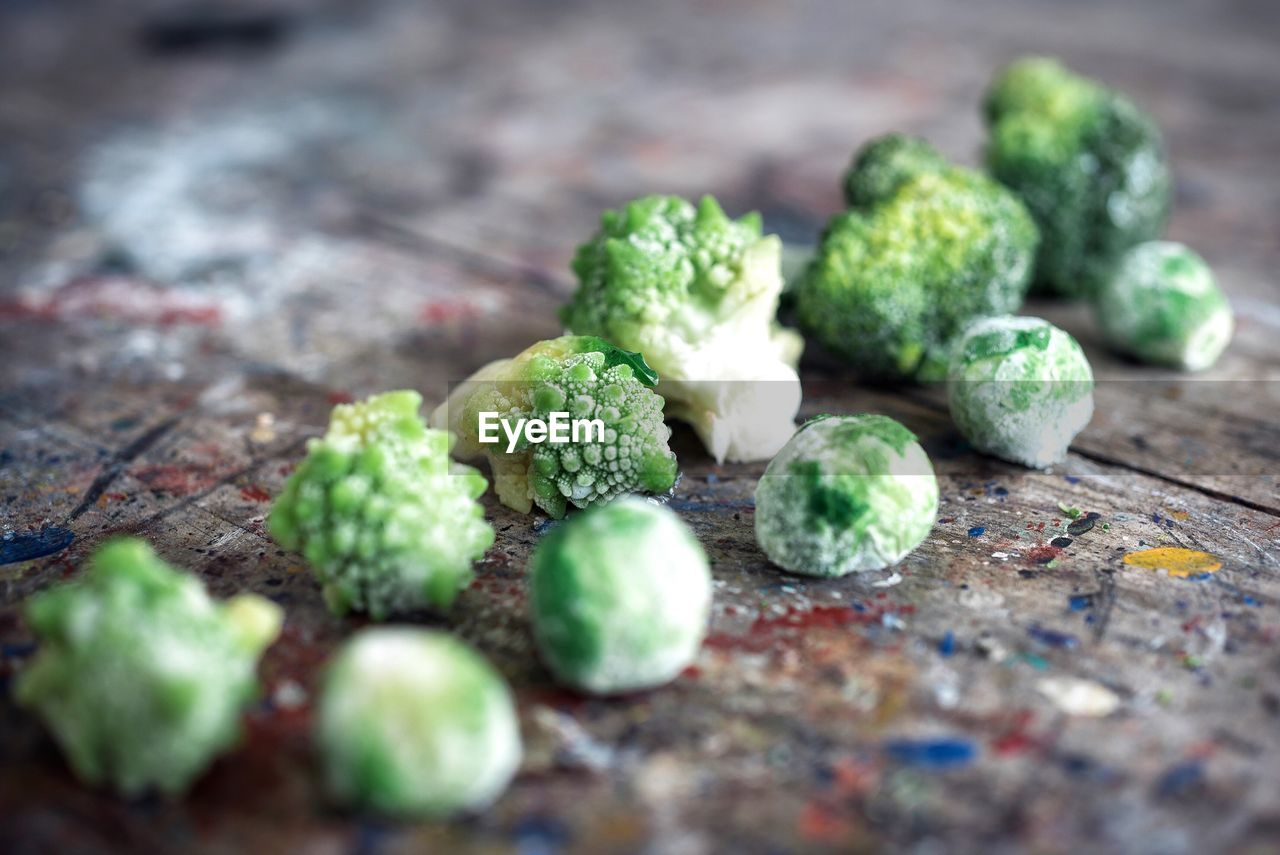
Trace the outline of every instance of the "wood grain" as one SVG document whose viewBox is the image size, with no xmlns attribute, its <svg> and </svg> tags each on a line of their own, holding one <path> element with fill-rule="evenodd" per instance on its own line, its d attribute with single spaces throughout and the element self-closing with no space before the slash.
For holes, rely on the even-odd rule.
<svg viewBox="0 0 1280 855">
<path fill-rule="evenodd" d="M 0 679 L 6 683 L 35 650 L 20 609 L 28 596 L 76 573 L 82 559 L 109 534 L 140 534 L 223 595 L 251 588 L 286 607 L 286 632 L 263 660 L 264 700 L 248 713 L 246 740 L 179 802 L 121 802 L 78 786 L 33 718 L 0 701 L 0 847 L 7 851 L 838 851 L 933 847 L 949 851 L 1267 851 L 1280 833 L 1280 585 L 1278 444 L 1280 197 L 1272 161 L 1280 142 L 1278 17 L 1266 2 L 1093 4 L 920 0 L 857 10 L 844 3 L 473 5 L 278 3 L 255 6 L 254 24 L 190 38 L 189 22 L 150 18 L 154 4 L 115 4 L 110 11 L 8 3 L 0 13 L 0 503 L 6 540 L 49 554 L 0 566 Z M 1039 474 L 973 454 L 948 423 L 942 390 L 866 388 L 816 350 L 806 355 L 804 413 L 876 411 L 897 417 L 919 434 L 940 473 L 943 503 L 933 536 L 894 570 L 822 583 L 779 574 L 754 547 L 752 491 L 762 465 L 714 466 L 684 428 L 674 438 L 684 477 L 673 503 L 715 559 L 712 631 L 695 665 L 664 690 L 606 701 L 555 688 L 533 654 L 524 608 L 524 563 L 546 524 L 484 500 L 499 537 L 452 613 L 408 618 L 455 632 L 489 656 L 517 690 L 527 755 L 513 789 L 489 812 L 447 823 L 392 825 L 334 810 L 318 790 L 308 736 L 311 695 L 330 651 L 364 623 L 330 618 L 300 559 L 275 547 L 262 528 L 267 505 L 336 401 L 411 386 L 433 401 L 477 366 L 558 332 L 554 311 L 573 287 L 567 261 L 605 207 L 651 191 L 717 194 L 731 212 L 761 209 L 768 228 L 803 246 L 839 204 L 836 176 L 863 139 L 892 128 L 926 134 L 951 156 L 973 164 L 982 141 L 975 103 L 995 66 L 1023 52 L 1050 52 L 1129 91 L 1165 126 L 1179 182 L 1171 236 L 1188 241 L 1214 266 L 1240 317 L 1236 341 L 1215 370 L 1190 379 L 1131 365 L 1105 352 L 1083 307 L 1048 303 L 1028 306 L 1079 336 L 1100 378 L 1097 416 L 1063 465 Z M 1207 550 L 1223 561 L 1219 573 L 1182 580 L 1123 565 L 1125 553 L 1156 544 Z M 1104 719 L 1067 714 L 1042 691 L 1045 678 L 1077 677 L 1115 693 L 1120 708 Z"/>
</svg>

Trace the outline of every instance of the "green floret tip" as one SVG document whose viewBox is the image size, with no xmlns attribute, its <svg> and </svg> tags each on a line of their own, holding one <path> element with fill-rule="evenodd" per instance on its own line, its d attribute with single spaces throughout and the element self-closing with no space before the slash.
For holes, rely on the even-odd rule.
<svg viewBox="0 0 1280 855">
<path fill-rule="evenodd" d="M 108 542 L 94 553 L 84 576 L 34 597 L 27 606 L 26 617 L 41 645 L 35 659 L 18 676 L 14 692 L 18 703 L 40 715 L 62 748 L 76 776 L 89 784 L 108 786 L 128 797 L 155 791 L 168 795 L 180 794 L 219 755 L 239 741 L 242 710 L 259 694 L 255 668 L 262 652 L 279 634 L 283 612 L 274 603 L 251 594 L 240 595 L 220 604 L 210 599 L 201 581 L 164 563 L 142 539 L 124 538 Z"/>
<path fill-rule="evenodd" d="M 664 399 L 649 387 L 659 379 L 640 354 L 623 350 L 595 336 L 566 336 L 537 343 L 514 358 L 493 363 L 459 386 L 432 416 L 433 424 L 447 427 L 459 437 L 458 454 L 465 458 L 488 458 L 500 502 L 525 514 L 536 505 L 554 518 L 562 518 L 571 504 L 581 509 L 632 492 L 665 493 L 676 484 L 677 462 L 668 445 L 670 431 L 663 419 Z M 520 420 L 550 422 L 554 412 L 573 420 L 598 420 L 604 427 L 603 438 L 588 429 L 568 442 L 530 442 Z M 503 426 L 495 443 L 479 441 L 483 413 L 494 413 Z M 520 437 L 509 450 L 508 431 Z"/>
<path fill-rule="evenodd" d="M 760 217 L 753 213 L 735 220 L 727 216 L 715 199 L 707 195 L 695 206 L 678 196 L 646 196 L 602 215 L 600 229 L 578 249 L 572 265 L 580 286 L 559 316 L 573 333 L 597 335 L 621 347 L 641 352 L 663 378 L 659 390 L 669 402 L 668 415 L 691 424 L 715 459 L 752 460 L 769 458 L 791 433 L 800 395 L 795 367 L 803 345 L 797 334 L 779 327 L 775 317 L 782 288 L 780 240 L 762 235 Z"/>
<path fill-rule="evenodd" d="M 833 577 L 886 567 L 902 559 L 925 539 L 932 527 L 938 507 L 938 485 L 926 453 L 908 428 L 882 415 L 826 416 L 809 420 L 767 467 L 757 486 L 755 525 L 757 543 L 773 563 L 791 572 L 810 576 Z"/>
<path fill-rule="evenodd" d="M 307 455 L 287 481 L 268 518 L 269 531 L 282 547 L 302 553 L 322 586 L 325 598 L 334 614 L 363 610 L 375 619 L 418 608 L 447 608 L 472 578 L 471 566 L 493 543 L 494 535 L 477 500 L 488 484 L 478 472 L 448 459 L 452 438 L 446 431 L 428 429 L 418 413 L 422 397 L 412 390 L 378 394 L 363 402 L 335 406 L 326 436 L 309 441 Z"/>
<path fill-rule="evenodd" d="M 860 151 L 845 178 L 845 196 L 852 207 L 829 221 L 813 259 L 797 286 L 797 310 L 803 328 L 870 377 L 935 379 L 944 373 L 949 341 L 975 318 L 1014 311 L 1023 303 L 1039 233 L 1024 207 L 1010 191 L 978 173 L 950 164 L 925 141 L 895 134 L 872 141 Z"/>
<path fill-rule="evenodd" d="M 983 109 L 990 131 L 985 160 L 993 176 L 1020 196 L 1035 219 L 1043 237 L 1036 262 L 1035 289 L 1070 296 L 1090 295 L 1121 253 L 1129 247 L 1160 235 L 1168 216 L 1172 182 L 1162 139 L 1156 122 L 1122 94 L 1071 72 L 1053 59 L 1033 57 L 1015 61 L 997 75 L 986 96 Z"/>
</svg>

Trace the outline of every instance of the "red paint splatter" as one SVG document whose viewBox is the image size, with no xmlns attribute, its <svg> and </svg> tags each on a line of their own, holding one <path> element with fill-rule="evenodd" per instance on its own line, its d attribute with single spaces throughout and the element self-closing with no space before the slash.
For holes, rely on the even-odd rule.
<svg viewBox="0 0 1280 855">
<path fill-rule="evenodd" d="M 331 406 L 335 406 L 341 404 L 349 404 L 353 402 L 354 398 L 350 392 L 339 390 L 331 390 L 326 395 L 326 401 Z"/>
<path fill-rule="evenodd" d="M 181 325 L 217 326 L 222 320 L 222 308 L 204 297 L 179 289 L 163 287 L 140 279 L 122 276 L 95 276 L 72 279 L 48 295 L 23 295 L 0 302 L 0 320 L 55 321 L 76 318 L 104 319 L 167 327 Z"/>
<path fill-rule="evenodd" d="M 1033 548 L 1027 552 L 1026 557 L 1029 562 L 1035 564 L 1046 564 L 1058 558 L 1062 553 L 1062 549 L 1055 547 L 1050 544 L 1044 544 Z"/>
<path fill-rule="evenodd" d="M 889 605 L 863 606 L 859 607 L 845 606 L 817 605 L 808 610 L 789 606 L 782 614 L 762 615 L 756 618 L 746 635 L 740 636 L 717 634 L 708 636 L 704 643 L 710 647 L 720 649 L 740 649 L 762 651 L 774 648 L 788 638 L 797 638 L 812 630 L 839 630 L 851 625 L 881 624 L 886 614 L 912 614 L 915 606 L 907 605 L 896 607 Z"/>
<path fill-rule="evenodd" d="M 1043 742 L 1039 737 L 1031 734 L 1027 730 L 1034 718 L 1034 713 L 1029 710 L 1020 710 L 1015 714 L 1011 727 L 1005 732 L 992 741 L 991 748 L 996 754 L 1005 755 L 1021 753 L 1042 746 Z"/>
<path fill-rule="evenodd" d="M 481 310 L 475 305 L 467 301 L 452 299 L 442 299 L 427 302 L 420 307 L 419 314 L 420 319 L 426 323 L 436 325 L 465 320 L 470 320 L 479 316 Z"/>
<path fill-rule="evenodd" d="M 217 476 L 210 465 L 195 465 L 183 466 L 171 464 L 162 464 L 142 467 L 129 473 L 153 491 L 168 493 L 177 497 L 184 497 L 211 487 L 216 483 Z"/>
<path fill-rule="evenodd" d="M 819 800 L 814 800 L 807 803 L 799 815 L 796 826 L 799 836 L 808 841 L 833 844 L 848 840 L 855 833 L 855 828 L 846 818 L 841 816 L 830 806 Z"/>
<path fill-rule="evenodd" d="M 254 502 L 270 502 L 271 496 L 265 489 L 258 485 L 252 485 L 241 489 L 240 493 L 243 499 Z"/>
</svg>

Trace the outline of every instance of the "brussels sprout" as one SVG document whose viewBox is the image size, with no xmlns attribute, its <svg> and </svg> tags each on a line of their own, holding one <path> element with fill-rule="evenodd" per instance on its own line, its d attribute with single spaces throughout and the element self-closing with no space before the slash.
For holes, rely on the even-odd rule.
<svg viewBox="0 0 1280 855">
<path fill-rule="evenodd" d="M 1063 460 L 1072 439 L 1088 424 L 1093 412 L 1091 367 L 1079 345 L 1069 334 L 1039 318 L 1004 316 L 984 319 L 973 323 L 958 341 L 950 363 L 948 389 L 950 409 L 955 424 L 975 448 L 1001 458 L 1037 469 Z"/>
<path fill-rule="evenodd" d="M 154 790 L 170 795 L 179 794 L 221 753 L 239 740 L 241 711 L 257 694 L 256 664 L 262 652 L 278 634 L 282 616 L 279 606 L 249 593 L 220 604 L 211 600 L 200 581 L 165 564 L 143 540 L 118 538 L 97 550 L 84 577 L 34 597 L 25 613 L 42 646 L 33 663 L 19 674 L 16 687 L 17 702 L 40 715 L 60 744 L 77 776 L 92 785 L 107 785 L 130 797 Z"/>
<path fill-rule="evenodd" d="M 1194 371 L 1212 366 L 1230 342 L 1234 324 L 1232 308 L 1218 288 L 1211 270 L 1195 252 L 1177 242 L 1151 241 L 1132 247 L 1103 281 L 1094 304 L 1095 314 L 1108 340 L 1115 347 L 1144 361 Z"/>
<path fill-rule="evenodd" d="M 501 676 L 479 655 L 463 643 L 443 633 L 398 627 L 363 630 L 344 646 L 325 675 L 319 703 L 316 737 L 329 792 L 341 803 L 395 816 L 441 815 L 487 806 L 507 787 L 520 761 L 521 749 L 517 718 L 510 691 Z"/>
<path fill-rule="evenodd" d="M 818 416 L 802 426 L 766 469 L 756 488 L 755 532 L 758 543 L 770 560 L 787 571 L 810 576 L 837 577 L 853 572 L 881 569 L 900 560 L 922 542 L 932 528 L 938 505 L 938 485 L 928 457 L 911 432 L 893 419 L 880 415 L 829 416 Z"/>
<path fill-rule="evenodd" d="M 545 535 L 531 557 L 530 604 L 534 633 L 542 658 L 559 681 L 593 693 L 608 694 L 653 687 L 670 681 L 695 658 L 705 632 L 711 596 L 711 580 L 707 559 L 698 541 L 673 511 L 638 498 L 622 498 L 572 517 Z"/>
</svg>

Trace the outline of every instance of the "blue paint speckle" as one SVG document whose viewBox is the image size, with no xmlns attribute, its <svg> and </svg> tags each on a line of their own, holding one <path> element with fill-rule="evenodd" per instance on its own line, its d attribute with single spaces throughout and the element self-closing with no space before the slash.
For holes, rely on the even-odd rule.
<svg viewBox="0 0 1280 855">
<path fill-rule="evenodd" d="M 1063 477 L 1066 482 L 1073 485 L 1080 483 L 1081 479 L 1077 476 L 1065 475 Z"/>
<path fill-rule="evenodd" d="M 948 631 L 938 643 L 938 652 L 944 657 L 949 657 L 954 653 L 955 647 L 954 632 Z"/>
<path fill-rule="evenodd" d="M 979 537 L 985 533 L 985 527 L 981 526 L 973 526 L 968 531 L 968 536 L 972 538 Z"/>
<path fill-rule="evenodd" d="M 538 520 L 532 527 L 534 533 L 540 536 L 544 534 L 559 523 L 561 521 L 549 518 Z"/>
<path fill-rule="evenodd" d="M 569 827 L 555 818 L 533 814 L 520 818 L 512 830 L 512 835 L 520 855 L 548 855 L 562 850 L 572 839 Z"/>
<path fill-rule="evenodd" d="M 1204 771 L 1203 764 L 1199 761 L 1192 760 L 1176 764 L 1168 769 L 1156 783 L 1156 789 L 1157 795 L 1163 798 L 1172 798 L 1187 794 L 1198 787 L 1204 779 Z"/>
<path fill-rule="evenodd" d="M 54 554 L 68 547 L 74 539 L 74 533 L 68 529 L 57 526 L 49 526 L 37 532 L 18 534 L 8 533 L 0 537 L 0 565 L 31 560 Z"/>
<path fill-rule="evenodd" d="M 1079 642 L 1076 636 L 1041 627 L 1033 624 L 1028 630 L 1028 634 L 1034 639 L 1050 647 L 1073 649 L 1079 646 Z"/>
<path fill-rule="evenodd" d="M 978 754 L 975 746 L 966 739 L 945 739 L 919 740 L 902 739 L 889 741 L 884 744 L 884 749 L 889 758 L 901 764 L 928 769 L 946 769 L 963 767 L 972 762 Z"/>
<path fill-rule="evenodd" d="M 1082 594 L 1069 597 L 1069 607 L 1071 611 L 1076 612 L 1084 610 L 1092 607 L 1094 598 L 1092 594 Z"/>
</svg>

